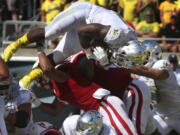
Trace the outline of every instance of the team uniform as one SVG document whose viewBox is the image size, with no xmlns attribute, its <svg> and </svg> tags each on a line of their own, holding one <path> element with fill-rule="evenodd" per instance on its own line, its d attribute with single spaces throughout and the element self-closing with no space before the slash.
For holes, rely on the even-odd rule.
<svg viewBox="0 0 180 135">
<path fill-rule="evenodd" d="M 120 68 L 112 64 L 103 68 L 95 65 L 94 72 L 94 79 L 93 81 L 105 88 L 111 91 L 111 94 L 117 96 L 124 101 L 126 107 L 130 118 L 135 126 L 138 132 L 138 134 L 144 134 L 144 133 L 148 134 L 152 133 L 155 129 L 155 126 L 152 119 L 153 119 L 152 114 L 150 110 L 151 95 L 149 90 L 147 86 L 141 81 L 136 80 L 132 80 L 130 74 L 126 68 Z M 76 61 L 79 56 L 83 55 L 83 52 L 80 52 L 75 55 L 71 57 L 71 62 Z"/>
<path fill-rule="evenodd" d="M 179 119 L 180 115 L 180 90 L 175 76 L 172 69 L 169 64 L 167 60 L 159 60 L 153 64 L 152 68 L 164 70 L 168 70 L 169 74 L 169 77 L 165 80 L 154 80 L 155 84 L 156 87 L 160 97 L 158 104 L 155 107 L 155 112 L 154 119 L 156 120 L 157 126 L 161 134 L 164 135 L 168 134 L 170 131 L 174 129 L 176 132 L 180 133 L 180 123 Z"/>
<path fill-rule="evenodd" d="M 89 81 L 85 78 L 81 74 L 78 70 L 75 64 L 71 63 L 67 63 L 65 64 L 60 66 L 58 70 L 64 71 L 70 74 L 72 78 L 68 79 L 65 83 L 62 83 L 56 82 L 52 80 L 52 83 L 56 97 L 61 101 L 65 101 L 77 107 L 86 111 L 89 110 L 98 110 L 103 116 L 103 120 L 105 124 L 110 125 L 114 128 L 118 135 L 126 135 L 136 134 L 136 131 L 132 123 L 128 117 L 123 103 L 120 99 L 114 96 L 109 96 L 110 92 L 102 88 L 101 86 L 94 82 Z"/>
<path fill-rule="evenodd" d="M 151 95 L 149 90 L 147 86 L 141 81 L 136 80 L 132 80 L 130 74 L 126 68 L 120 68 L 112 64 L 103 68 L 95 65 L 94 72 L 94 77 L 93 81 L 105 88 L 111 91 L 111 94 L 117 96 L 124 101 L 125 105 L 127 109 L 129 118 L 130 118 L 135 126 L 138 133 L 139 134 L 148 134 L 152 133 L 155 129 L 155 125 L 153 121 L 153 117 L 150 109 Z M 69 60 L 71 63 L 76 62 L 79 56 L 84 55 L 86 54 L 82 51 L 70 57 Z"/>
<path fill-rule="evenodd" d="M 104 40 L 106 42 L 112 46 L 122 46 L 126 43 L 131 40 L 136 40 L 136 36 L 134 30 L 133 30 L 125 23 L 123 21 L 114 11 L 108 10 L 104 8 L 87 2 L 84 2 L 80 1 L 82 2 L 77 2 L 73 4 L 66 10 L 57 15 L 53 20 L 51 24 L 47 25 L 45 28 L 45 39 L 49 40 L 50 39 L 54 38 L 65 32 L 65 34 L 62 39 L 59 43 L 57 47 L 53 52 L 54 56 L 53 58 L 56 64 L 57 63 L 62 62 L 64 59 L 82 50 L 77 32 L 77 29 L 82 25 L 95 23 L 112 26 L 111 27 Z"/>
<path fill-rule="evenodd" d="M 105 88 L 111 91 L 111 94 L 117 96 L 122 99 L 125 103 L 128 113 L 129 116 L 133 122 L 138 132 L 138 134 L 146 133 L 150 133 L 151 132 L 155 129 L 154 124 L 152 121 L 152 115 L 150 109 L 150 102 L 151 98 L 150 93 L 147 86 L 144 83 L 137 80 L 132 80 L 129 73 L 127 69 L 123 68 L 117 68 L 117 66 L 111 65 L 105 68 L 104 68 L 97 66 L 95 66 L 95 75 L 93 81 Z M 76 62 L 79 56 L 84 55 L 85 55 L 83 51 L 74 55 L 69 58 L 70 63 Z M 146 130 L 150 128 L 150 131 Z"/>
<path fill-rule="evenodd" d="M 76 126 L 77 128 L 77 124 L 78 118 L 81 116 L 77 115 L 73 115 L 65 119 L 64 123 L 63 121 L 62 129 L 61 129 L 64 135 L 77 135 L 76 130 L 77 132 Z M 101 132 L 100 135 L 117 135 L 117 134 L 113 128 L 105 124 L 103 124 L 103 127 Z"/>
<path fill-rule="evenodd" d="M 150 133 L 155 130 L 155 127 L 153 122 L 152 121 L 152 115 L 150 109 L 151 95 L 147 85 L 140 81 L 136 80 L 132 80 L 128 71 L 126 68 L 117 68 L 117 66 L 112 65 L 110 66 L 109 66 L 104 69 L 96 67 L 95 70 L 95 81 L 103 87 L 111 91 L 112 95 L 115 95 L 119 97 L 123 100 L 125 104 L 130 118 L 133 122 L 137 130 L 138 134 Z"/>
</svg>

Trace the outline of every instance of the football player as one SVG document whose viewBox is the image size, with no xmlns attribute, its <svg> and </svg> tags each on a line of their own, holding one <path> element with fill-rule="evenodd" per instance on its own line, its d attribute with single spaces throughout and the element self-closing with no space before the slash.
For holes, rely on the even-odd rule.
<svg viewBox="0 0 180 135">
<path fill-rule="evenodd" d="M 107 125 L 111 125 L 117 133 L 118 134 L 136 134 L 136 130 L 135 130 L 134 126 L 128 117 L 126 113 L 126 109 L 123 102 L 117 97 L 115 96 L 111 96 L 109 91 L 105 89 L 104 89 L 99 85 L 91 80 L 92 78 L 90 71 L 87 71 L 86 78 L 81 72 L 80 68 L 82 65 L 91 66 L 91 63 L 81 64 L 86 61 L 83 60 L 84 57 L 78 57 L 79 59 L 82 58 L 82 61 L 78 61 L 77 58 L 74 62 L 76 63 L 68 63 L 68 62 L 64 64 L 59 66 L 59 68 L 55 70 L 44 53 L 40 53 L 39 56 L 39 62 L 46 75 L 51 79 L 52 79 L 52 83 L 54 90 L 54 92 L 58 100 L 54 100 L 53 106 L 46 103 L 47 104 L 43 103 L 40 104 L 36 101 L 41 109 L 50 113 L 52 113 L 52 111 L 56 112 L 57 108 L 61 110 L 63 106 L 57 101 L 64 101 L 77 107 L 86 111 L 89 110 L 98 110 L 103 116 L 103 120 Z M 123 81 L 126 83 L 129 81 Z M 128 78 L 126 79 L 123 80 L 128 80 Z"/>
<path fill-rule="evenodd" d="M 52 23 L 48 25 L 44 28 L 39 28 L 35 29 L 24 35 L 14 42 L 9 45 L 4 51 L 2 56 L 5 61 L 8 61 L 13 54 L 15 53 L 18 48 L 26 44 L 34 42 L 38 42 L 46 40 L 50 40 L 55 38 L 61 34 L 65 33 L 62 39 L 58 44 L 55 50 L 48 56 L 53 66 L 63 62 L 64 59 L 84 49 L 92 49 L 96 46 L 100 46 L 105 49 L 109 49 L 115 53 L 117 52 L 120 47 L 125 45 L 129 41 L 133 40 L 137 40 L 134 30 L 127 25 L 115 12 L 93 4 L 85 2 L 77 2 L 73 4 L 68 8 L 64 11 L 60 13 L 53 19 Z M 42 70 L 38 67 L 37 67 L 20 81 L 23 87 L 28 87 L 30 82 L 35 79 L 39 76 L 43 74 Z"/>
<path fill-rule="evenodd" d="M 31 107 L 31 103 L 34 102 L 32 97 L 33 95 L 33 93 L 28 89 L 27 89 L 20 87 L 18 82 L 12 80 L 11 87 L 7 100 L 6 98 L 5 112 L 4 116 L 7 122 L 11 126 L 15 127 L 15 132 L 12 134 L 23 135 L 60 135 L 60 132 L 53 127 L 53 125 L 47 122 L 39 122 L 35 123 L 33 120 L 32 110 Z"/>
<path fill-rule="evenodd" d="M 179 120 L 179 113 L 180 109 L 179 105 L 180 101 L 180 91 L 176 78 L 170 65 L 168 61 L 161 58 L 161 54 L 162 52 L 160 46 L 156 42 L 152 41 L 145 41 L 141 44 L 146 48 L 146 52 L 147 51 L 149 56 L 146 63 L 145 62 L 145 66 L 141 65 L 129 67 L 129 70 L 133 73 L 144 76 L 149 78 L 153 78 L 155 86 L 159 97 L 157 103 L 154 107 L 154 111 L 155 113 L 154 118 L 157 124 L 157 127 L 159 131 L 162 135 L 173 134 L 173 135 L 178 134 L 180 133 Z M 125 52 L 123 53 L 128 57 L 129 54 L 128 49 L 132 48 L 129 46 L 128 48 L 128 46 L 121 49 Z"/>
</svg>

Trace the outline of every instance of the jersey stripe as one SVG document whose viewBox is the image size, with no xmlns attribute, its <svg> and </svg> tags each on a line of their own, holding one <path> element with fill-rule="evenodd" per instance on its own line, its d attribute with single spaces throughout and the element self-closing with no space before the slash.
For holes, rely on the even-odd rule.
<svg viewBox="0 0 180 135">
<path fill-rule="evenodd" d="M 123 135 L 119 128 L 117 126 L 111 115 L 111 114 L 107 108 L 101 104 L 100 107 L 101 107 L 105 110 L 109 117 L 111 124 L 114 128 L 118 134 L 119 135 Z"/>
<path fill-rule="evenodd" d="M 137 96 L 138 96 L 139 101 L 136 114 L 136 127 L 138 134 L 139 135 L 143 134 L 141 132 L 141 113 L 142 109 L 143 99 L 142 93 L 138 86 L 132 83 L 130 84 L 133 88 L 134 87 L 138 94 Z"/>
<path fill-rule="evenodd" d="M 128 115 L 131 120 L 132 120 L 133 108 L 134 110 L 135 104 L 135 100 L 136 102 L 135 98 L 135 94 L 134 90 L 130 89 L 131 88 L 127 88 L 131 90 L 128 91 L 131 93 L 132 97 L 132 101 L 129 111 Z"/>
<path fill-rule="evenodd" d="M 105 100 L 104 101 L 112 110 L 122 125 L 126 130 L 129 135 L 133 135 L 133 133 L 126 122 L 124 120 L 116 110 L 110 103 Z"/>
</svg>

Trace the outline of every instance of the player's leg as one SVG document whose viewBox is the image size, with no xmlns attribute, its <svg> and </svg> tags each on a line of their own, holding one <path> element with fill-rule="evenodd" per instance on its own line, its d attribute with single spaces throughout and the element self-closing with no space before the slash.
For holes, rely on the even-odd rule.
<svg viewBox="0 0 180 135">
<path fill-rule="evenodd" d="M 130 119 L 128 117 L 124 103 L 117 97 L 113 96 L 108 96 L 103 99 L 99 108 L 99 112 L 103 115 L 103 120 L 107 125 L 111 125 L 114 128 L 118 135 L 133 135 L 137 134 L 134 126 Z"/>
<path fill-rule="evenodd" d="M 56 38 L 58 36 L 63 33 L 68 31 L 73 28 L 75 28 L 81 25 L 86 23 L 86 18 L 88 15 L 91 9 L 91 6 L 88 4 L 81 4 L 81 2 L 79 2 L 75 4 L 72 6 L 59 14 L 53 19 L 52 23 L 48 25 L 44 28 L 37 28 L 25 34 L 21 37 L 7 46 L 4 50 L 2 56 L 2 58 L 6 61 L 8 61 L 19 48 L 23 45 L 24 45 L 35 42 L 40 42 L 45 40 L 46 39 L 48 40 Z"/>
<path fill-rule="evenodd" d="M 152 119 L 151 118 L 152 117 L 150 108 L 151 96 L 150 92 L 146 84 L 138 80 L 133 80 L 131 84 L 128 86 L 128 90 L 125 95 L 124 97 L 124 101 L 128 111 L 128 114 L 130 118 L 133 122 L 136 128 L 139 135 L 144 134 L 147 132 L 147 128 L 148 126 L 152 128 L 152 129 L 149 130 L 152 132 L 155 130 L 155 124 L 154 124 Z M 149 122 L 150 118 L 152 120 L 152 123 Z M 149 124 L 151 125 L 148 125 Z"/>
<path fill-rule="evenodd" d="M 51 24 L 50 24 L 45 27 L 45 39 L 47 39 L 47 40 L 56 38 L 56 37 L 65 32 L 69 31 L 73 29 L 75 29 L 82 25 L 86 24 L 86 19 L 88 16 L 91 10 L 91 6 L 93 6 L 89 3 L 81 2 L 77 2 L 62 12 L 57 15 L 52 21 Z"/>
<path fill-rule="evenodd" d="M 69 56 L 78 52 L 81 51 L 81 47 L 77 33 L 76 29 L 73 29 L 69 31 L 65 33 L 65 34 L 55 49 L 52 53 L 48 55 L 48 57 L 53 65 L 55 66 L 56 65 L 63 62 L 63 60 Z M 20 80 L 20 83 L 21 87 L 28 88 L 30 84 L 34 79 L 35 81 L 38 77 L 42 76 L 43 72 L 42 71 L 39 67 L 36 67 L 31 70 L 33 71 L 31 71 Z M 37 63 L 36 65 L 38 65 Z"/>
<path fill-rule="evenodd" d="M 80 51 L 81 51 L 81 47 L 78 36 L 76 30 L 77 29 L 73 29 L 65 34 L 62 39 L 59 43 L 58 45 L 52 53 L 48 55 L 48 57 L 50 60 L 50 61 L 54 66 L 58 64 L 63 62 L 65 58 L 66 58 Z M 36 67 L 34 68 L 20 80 L 20 83 L 21 87 L 28 88 L 33 80 L 35 80 L 39 77 L 42 76 L 43 72 L 42 71 L 39 67 Z"/>
</svg>

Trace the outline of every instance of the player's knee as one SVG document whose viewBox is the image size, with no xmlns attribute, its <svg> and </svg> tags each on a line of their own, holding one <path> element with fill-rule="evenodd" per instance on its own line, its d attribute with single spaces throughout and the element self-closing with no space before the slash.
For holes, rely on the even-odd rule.
<svg viewBox="0 0 180 135">
<path fill-rule="evenodd" d="M 26 111 L 19 111 L 17 112 L 16 113 L 16 122 L 14 126 L 18 127 L 19 128 L 25 128 L 29 122 L 30 118 L 29 112 L 28 114 Z"/>
</svg>

